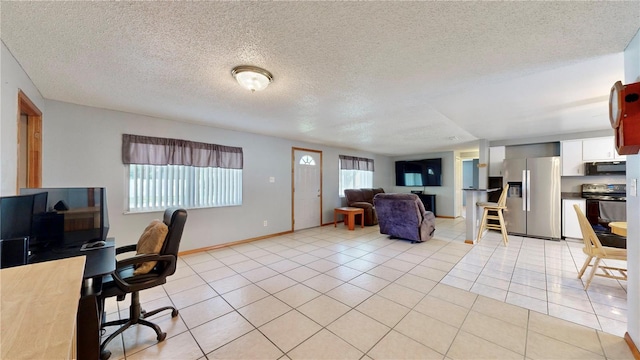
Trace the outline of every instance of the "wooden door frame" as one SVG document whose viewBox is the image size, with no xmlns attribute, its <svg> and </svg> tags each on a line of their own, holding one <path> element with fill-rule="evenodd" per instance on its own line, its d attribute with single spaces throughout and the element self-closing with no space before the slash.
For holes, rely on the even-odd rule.
<svg viewBox="0 0 640 360">
<path fill-rule="evenodd" d="M 320 219 L 319 226 L 322 226 L 323 198 L 323 155 L 322 151 L 312 149 L 296 147 L 292 147 L 291 154 L 291 232 L 295 231 L 295 220 L 294 216 L 295 212 L 295 168 L 296 162 L 295 155 L 295 151 L 302 151 L 318 153 L 320 156 Z"/>
<path fill-rule="evenodd" d="M 42 113 L 23 91 L 19 89 L 18 94 L 18 106 L 17 117 L 18 127 L 17 156 L 18 163 L 15 165 L 19 166 L 20 156 L 20 128 L 19 124 L 21 115 L 25 114 L 27 118 L 27 187 L 34 188 L 38 188 L 42 186 Z M 16 193 L 18 193 L 20 180 L 16 174 L 17 183 L 16 184 Z"/>
</svg>

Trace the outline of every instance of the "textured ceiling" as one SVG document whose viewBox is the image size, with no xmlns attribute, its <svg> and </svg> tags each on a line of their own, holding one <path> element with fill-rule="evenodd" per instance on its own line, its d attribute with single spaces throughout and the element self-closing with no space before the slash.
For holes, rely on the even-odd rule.
<svg viewBox="0 0 640 360">
<path fill-rule="evenodd" d="M 45 98 L 311 142 L 352 148 L 382 154 L 397 155 L 474 147 L 478 139 L 503 140 L 608 129 L 608 93 L 613 82 L 623 79 L 623 51 L 640 26 L 640 2 L 182 2 L 0 2 L 0 37 L 34 82 Z M 252 93 L 240 88 L 229 72 L 237 65 L 255 65 L 269 69 L 275 80 L 265 91 Z"/>
</svg>

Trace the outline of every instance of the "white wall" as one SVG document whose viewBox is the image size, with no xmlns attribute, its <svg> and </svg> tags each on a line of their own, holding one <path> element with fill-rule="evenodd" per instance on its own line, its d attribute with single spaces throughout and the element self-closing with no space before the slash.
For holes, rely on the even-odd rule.
<svg viewBox="0 0 640 360">
<path fill-rule="evenodd" d="M 627 304 L 628 309 L 627 316 L 628 325 L 627 326 L 628 332 L 636 347 L 640 347 L 640 242 L 636 240 L 640 239 L 640 197 L 636 196 L 627 196 L 627 208 L 628 238 L 634 241 L 628 241 L 627 246 L 628 259 Z M 626 49 L 624 53 L 625 69 L 625 75 L 624 84 L 640 82 L 640 30 L 639 30 Z M 626 175 L 628 186 L 632 180 L 640 181 L 640 155 L 627 156 L 627 170 Z"/>
<path fill-rule="evenodd" d="M 454 152 L 449 152 L 440 152 L 398 157 L 393 157 L 391 166 L 394 166 L 391 170 L 392 174 L 392 187 L 390 192 L 403 193 L 408 193 L 412 190 L 422 190 L 426 194 L 436 194 L 436 216 L 442 216 L 455 217 L 454 209 L 455 199 L 455 159 Z M 442 158 L 442 186 L 412 187 L 399 187 L 395 186 L 395 161 L 406 160 L 428 159 L 431 158 Z"/>
<path fill-rule="evenodd" d="M 243 187 L 243 202 L 242 206 L 190 210 L 181 250 L 193 249 L 272 234 L 291 230 L 291 146 L 301 147 L 323 151 L 323 223 L 332 222 L 334 207 L 341 206 L 341 200 L 338 195 L 338 154 L 371 157 L 375 160 L 374 186 L 389 187 L 392 172 L 392 163 L 388 157 L 271 137 L 167 120 L 132 114 L 46 100 L 46 119 L 43 123 L 43 187 L 84 186 L 103 186 L 107 188 L 110 228 L 109 235 L 115 237 L 119 245 L 136 242 L 142 230 L 150 220 L 161 217 L 161 213 L 124 214 L 126 194 L 125 184 L 127 177 L 121 159 L 122 133 L 175 138 L 233 146 L 242 147 L 244 154 Z M 263 220 L 268 220 L 269 227 L 263 227 Z M 275 183 L 269 183 L 269 177 L 275 177 Z"/>
<path fill-rule="evenodd" d="M 1 155 L 0 170 L 0 195 L 12 195 L 16 194 L 17 186 L 17 160 L 18 148 L 17 144 L 18 128 L 18 90 L 22 90 L 37 107 L 44 112 L 45 110 L 44 100 L 38 90 L 13 56 L 6 47 L 3 42 L 0 51 L 0 99 L 1 103 L 0 110 L 0 151 Z"/>
</svg>

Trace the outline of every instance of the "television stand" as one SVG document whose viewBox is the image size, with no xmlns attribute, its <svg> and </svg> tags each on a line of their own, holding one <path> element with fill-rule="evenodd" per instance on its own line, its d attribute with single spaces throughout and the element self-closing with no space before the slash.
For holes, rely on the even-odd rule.
<svg viewBox="0 0 640 360">
<path fill-rule="evenodd" d="M 434 194 L 416 194 L 420 199 L 422 202 L 424 206 L 425 210 L 433 212 L 437 217 L 436 208 L 436 195 Z"/>
</svg>

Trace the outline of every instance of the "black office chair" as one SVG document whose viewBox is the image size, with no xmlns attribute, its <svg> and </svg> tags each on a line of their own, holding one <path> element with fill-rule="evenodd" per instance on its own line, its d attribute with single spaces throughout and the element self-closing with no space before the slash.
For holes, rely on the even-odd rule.
<svg viewBox="0 0 640 360">
<path fill-rule="evenodd" d="M 159 254 L 141 254 L 117 262 L 116 269 L 111 275 L 104 276 L 102 292 L 99 296 L 101 304 L 104 304 L 104 300 L 109 297 L 117 296 L 118 301 L 123 301 L 127 293 L 131 293 L 130 315 L 128 319 L 117 320 L 104 323 L 102 327 L 117 325 L 123 325 L 101 344 L 101 359 L 105 360 L 109 358 L 112 353 L 106 349 L 108 343 L 132 325 L 137 324 L 148 326 L 154 329 L 157 335 L 157 340 L 161 343 L 166 337 L 166 333 L 161 330 L 159 326 L 144 319 L 166 310 L 172 310 L 171 316 L 175 318 L 178 314 L 178 310 L 169 306 L 147 312 L 141 309 L 139 297 L 139 291 L 167 283 L 166 278 L 175 273 L 180 241 L 187 216 L 186 210 L 175 208 L 165 209 L 163 222 L 168 226 L 168 232 Z M 149 273 L 140 275 L 133 275 L 134 265 L 148 261 L 157 261 L 156 265 Z M 116 248 L 116 255 L 128 252 L 135 252 L 137 244 Z"/>
</svg>

